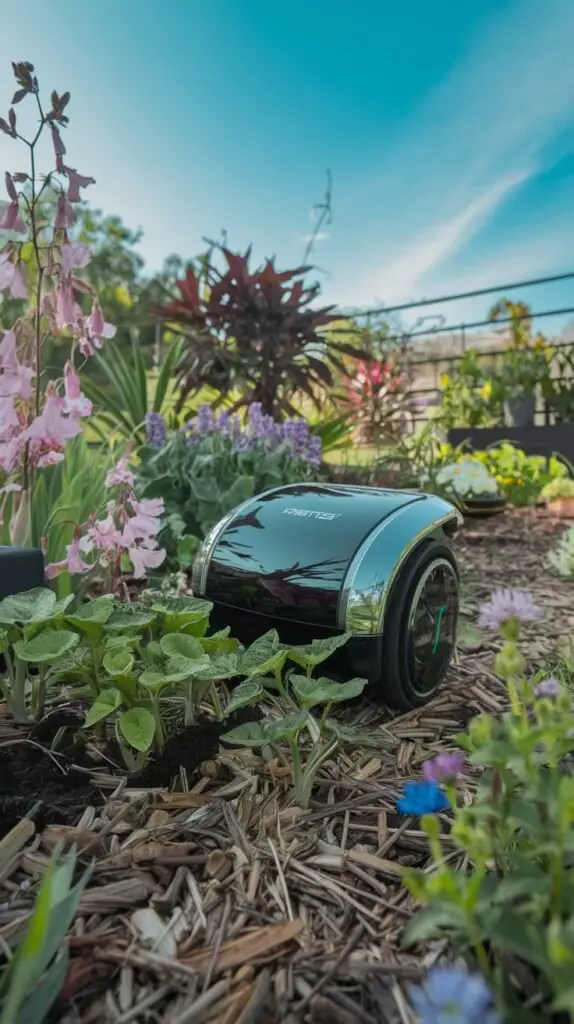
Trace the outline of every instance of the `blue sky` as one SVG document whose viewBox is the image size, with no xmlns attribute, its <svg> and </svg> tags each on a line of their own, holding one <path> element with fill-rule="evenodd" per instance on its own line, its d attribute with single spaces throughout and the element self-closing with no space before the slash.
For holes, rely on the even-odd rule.
<svg viewBox="0 0 574 1024">
<path fill-rule="evenodd" d="M 8 98 L 12 90 L 10 59 L 32 60 L 44 89 L 73 92 L 67 141 L 71 165 L 98 179 L 89 200 L 145 231 L 141 251 L 152 270 L 172 251 L 191 257 L 201 248 L 201 238 L 227 229 L 232 248 L 253 244 L 256 257 L 276 254 L 280 266 L 300 262 L 310 225 L 309 207 L 324 194 L 326 167 L 333 173 L 333 223 L 315 251 L 326 299 L 345 306 L 373 306 L 574 269 L 574 3 L 570 0 L 405 0 L 291 0 L 287 5 L 260 0 L 74 0 L 20 0 L 0 41 L 0 96 Z M 520 294 L 539 309 L 574 305 L 574 281 Z M 483 316 L 488 300 L 481 299 L 440 310 L 456 321 Z M 11 141 L 0 138 L 0 166 L 16 167 Z"/>
</svg>

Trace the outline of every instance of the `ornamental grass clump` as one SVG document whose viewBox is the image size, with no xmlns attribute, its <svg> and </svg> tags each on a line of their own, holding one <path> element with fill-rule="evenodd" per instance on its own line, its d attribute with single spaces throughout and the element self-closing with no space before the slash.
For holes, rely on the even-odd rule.
<svg viewBox="0 0 574 1024">
<path fill-rule="evenodd" d="M 442 755 L 423 766 L 424 780 L 409 782 L 397 807 L 404 814 L 419 816 L 430 845 L 431 869 L 406 872 L 406 885 L 424 908 L 415 914 L 404 933 L 406 947 L 446 937 L 455 956 L 463 956 L 470 971 L 479 971 L 486 988 L 494 993 L 495 1006 L 485 1001 L 478 1012 L 463 1014 L 464 1000 L 451 993 L 450 1002 L 459 1006 L 458 1015 L 430 1008 L 437 994 L 430 980 L 412 1000 L 424 1020 L 499 1020 L 527 1024 L 537 1021 L 574 1020 L 574 876 L 572 870 L 574 847 L 574 777 L 567 771 L 566 758 L 574 749 L 574 718 L 571 692 L 554 676 L 529 676 L 522 636 L 525 626 L 539 621 L 543 614 L 527 591 L 500 590 L 480 608 L 480 627 L 498 635 L 504 643 L 495 660 L 495 670 L 508 686 L 509 710 L 500 718 L 480 714 L 457 740 L 466 755 Z M 469 806 L 459 805 L 456 780 L 461 771 L 480 772 L 475 798 Z M 443 849 L 438 813 L 450 820 L 452 840 L 459 857 Z"/>
</svg>

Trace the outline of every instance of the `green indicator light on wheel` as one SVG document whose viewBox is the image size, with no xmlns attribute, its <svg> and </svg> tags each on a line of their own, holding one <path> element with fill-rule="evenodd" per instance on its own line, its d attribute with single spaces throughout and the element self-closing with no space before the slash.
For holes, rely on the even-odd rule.
<svg viewBox="0 0 574 1024">
<path fill-rule="evenodd" d="M 438 612 L 438 616 L 435 631 L 432 653 L 435 654 L 439 644 L 442 622 L 444 615 L 447 610 L 448 606 L 446 604 L 441 606 Z"/>
</svg>

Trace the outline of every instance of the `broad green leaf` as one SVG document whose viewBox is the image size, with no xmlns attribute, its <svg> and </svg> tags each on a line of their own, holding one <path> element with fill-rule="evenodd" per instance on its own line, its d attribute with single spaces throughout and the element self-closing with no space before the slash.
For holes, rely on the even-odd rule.
<svg viewBox="0 0 574 1024">
<path fill-rule="evenodd" d="M 201 541 L 197 537 L 190 535 L 185 535 L 179 539 L 177 547 L 177 557 L 179 565 L 181 569 L 187 569 L 191 567 L 197 553 Z"/>
<path fill-rule="evenodd" d="M 125 712 L 118 720 L 119 729 L 126 742 L 135 749 L 143 753 L 147 752 L 153 744 L 155 733 L 155 721 L 151 712 L 144 708 L 136 707 Z"/>
<path fill-rule="evenodd" d="M 0 624 L 5 625 L 25 624 L 49 620 L 54 615 L 57 604 L 56 595 L 52 591 L 45 588 L 35 588 L 28 591 L 7 597 L 0 601 Z"/>
<path fill-rule="evenodd" d="M 230 636 L 230 627 L 228 627 L 211 635 L 202 637 L 201 641 L 205 651 L 210 654 L 219 653 L 229 653 L 236 650 L 239 645 L 239 641 L 235 638 Z"/>
<path fill-rule="evenodd" d="M 50 663 L 56 662 L 80 643 L 78 634 L 68 630 L 45 630 L 30 640 L 17 641 L 14 646 L 15 653 L 21 661 L 37 664 Z"/>
<path fill-rule="evenodd" d="M 112 676 L 125 676 L 130 674 L 133 668 L 134 662 L 134 657 L 132 652 L 128 649 L 124 648 L 119 648 L 121 649 L 108 651 L 103 657 L 102 662 L 104 668 L 107 673 Z"/>
<path fill-rule="evenodd" d="M 514 954 L 524 961 L 536 967 L 544 973 L 548 971 L 549 963 L 548 956 L 546 951 L 544 933 L 535 923 L 519 913 L 505 907 L 500 913 L 497 919 L 489 922 L 489 939 L 493 946 L 506 953 Z"/>
<path fill-rule="evenodd" d="M 88 711 L 84 724 L 84 728 L 90 728 L 98 722 L 106 718 L 120 707 L 123 699 L 120 691 L 115 688 L 106 688 L 101 691 Z"/>
<path fill-rule="evenodd" d="M 361 695 L 367 683 L 367 679 L 357 678 L 341 683 L 322 677 L 315 679 L 297 675 L 293 675 L 289 677 L 289 682 L 301 704 L 308 708 L 321 704 L 329 704 L 353 699 Z"/>
<path fill-rule="evenodd" d="M 295 740 L 301 730 L 309 720 L 309 716 L 307 710 L 302 710 L 265 724 L 264 729 L 267 742 L 272 743 L 284 740 L 291 741 Z"/>
<path fill-rule="evenodd" d="M 204 636 L 209 624 L 209 617 L 213 606 L 212 602 L 197 598 L 165 598 L 152 605 L 152 610 L 161 617 L 164 633 L 184 633 L 199 637 Z"/>
<path fill-rule="evenodd" d="M 282 668 L 287 656 L 287 651 L 280 646 L 279 634 L 273 628 L 253 642 L 245 652 L 240 656 L 239 667 L 241 674 L 248 676 L 255 674 L 264 675 L 275 670 Z"/>
<path fill-rule="evenodd" d="M 263 726 L 258 722 L 250 722 L 239 726 L 231 730 L 222 736 L 222 740 L 231 744 L 256 748 L 264 746 L 270 741 Z"/>
<path fill-rule="evenodd" d="M 327 659 L 339 648 L 347 642 L 351 635 L 349 632 L 344 634 L 313 641 L 309 644 L 289 648 L 287 655 L 289 659 L 303 666 L 308 671 Z"/>
<path fill-rule="evenodd" d="M 191 679 L 194 672 L 203 662 L 201 658 L 193 662 L 181 657 L 170 659 L 164 668 L 158 667 L 147 669 L 140 674 L 138 682 L 152 690 L 157 691 L 169 685 L 173 685 Z M 203 655 L 206 664 L 208 659 L 207 655 Z"/>
<path fill-rule="evenodd" d="M 137 610 L 129 611 L 125 610 L 114 610 L 103 628 L 106 633 L 121 633 L 127 635 L 139 635 L 155 623 L 156 617 L 153 611 L 149 612 L 145 612 Z"/>
<path fill-rule="evenodd" d="M 226 709 L 226 715 L 230 715 L 242 708 L 259 701 L 265 695 L 265 690 L 263 678 L 258 676 L 252 676 L 238 684 L 234 689 Z"/>
<path fill-rule="evenodd" d="M 197 672 L 196 678 L 206 680 L 219 680 L 228 679 L 239 674 L 237 654 L 233 653 L 216 655 L 204 665 L 199 668 Z"/>
<path fill-rule="evenodd" d="M 89 642 L 96 642 L 103 634 L 103 628 L 113 612 L 113 601 L 111 597 L 105 596 L 89 602 L 83 605 L 74 613 L 66 617 L 67 624 L 71 626 L 85 636 Z"/>
<path fill-rule="evenodd" d="M 160 647 L 163 654 L 167 657 L 183 657 L 190 661 L 194 661 L 203 658 L 205 661 L 205 649 L 200 639 L 190 635 L 175 633 L 170 633 L 163 636 L 160 641 Z"/>
<path fill-rule="evenodd" d="M 9 646 L 8 633 L 5 629 L 0 629 L 0 654 L 7 650 Z"/>
</svg>

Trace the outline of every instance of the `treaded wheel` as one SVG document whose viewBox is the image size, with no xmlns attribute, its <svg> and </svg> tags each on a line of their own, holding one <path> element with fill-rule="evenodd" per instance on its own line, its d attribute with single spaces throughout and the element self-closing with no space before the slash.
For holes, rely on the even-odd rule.
<svg viewBox="0 0 574 1024">
<path fill-rule="evenodd" d="M 459 600 L 458 571 L 452 551 L 443 541 L 431 540 L 421 543 L 410 556 L 402 568 L 390 594 L 383 636 L 381 674 L 376 697 L 394 710 L 406 711 L 424 705 L 436 694 L 449 667 L 455 647 Z"/>
</svg>

